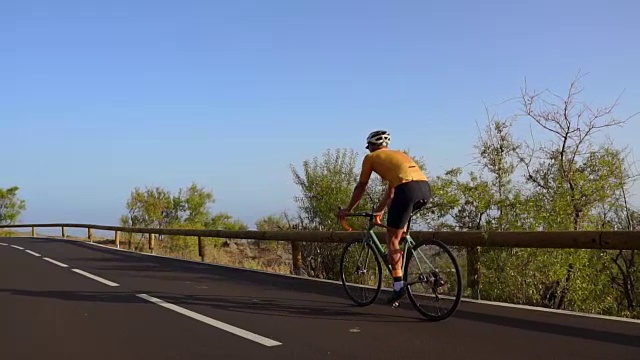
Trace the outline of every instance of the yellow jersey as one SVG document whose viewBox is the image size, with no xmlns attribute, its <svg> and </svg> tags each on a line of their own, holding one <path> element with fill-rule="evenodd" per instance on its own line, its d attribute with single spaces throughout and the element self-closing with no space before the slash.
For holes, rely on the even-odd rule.
<svg viewBox="0 0 640 360">
<path fill-rule="evenodd" d="M 360 182 L 368 182 L 372 171 L 378 174 L 383 180 L 387 181 L 392 188 L 405 182 L 420 180 L 427 181 L 427 177 L 409 155 L 401 151 L 388 149 L 380 149 L 366 155 L 363 160 L 360 178 Z"/>
</svg>

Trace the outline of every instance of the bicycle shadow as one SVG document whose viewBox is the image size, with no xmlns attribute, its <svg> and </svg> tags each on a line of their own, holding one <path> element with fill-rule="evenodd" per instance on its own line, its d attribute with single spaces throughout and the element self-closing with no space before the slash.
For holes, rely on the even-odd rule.
<svg viewBox="0 0 640 360">
<path fill-rule="evenodd" d="M 255 315 L 313 319 L 325 319 L 341 321 L 378 322 L 388 322 L 392 323 L 405 322 L 419 322 L 419 320 L 396 315 L 390 316 L 364 310 L 358 311 L 353 311 L 352 307 L 339 303 L 328 303 L 324 301 L 319 301 L 270 297 L 236 296 L 188 295 L 165 292 L 147 292 L 147 294 L 182 307 L 201 306 L 214 309 Z M 117 292 L 93 291 L 27 290 L 23 289 L 0 289 L 0 293 L 23 297 L 46 298 L 67 301 L 73 306 L 78 303 L 105 303 L 126 305 L 131 304 L 143 304 L 149 302 L 138 297 L 134 293 L 126 291 Z"/>
</svg>

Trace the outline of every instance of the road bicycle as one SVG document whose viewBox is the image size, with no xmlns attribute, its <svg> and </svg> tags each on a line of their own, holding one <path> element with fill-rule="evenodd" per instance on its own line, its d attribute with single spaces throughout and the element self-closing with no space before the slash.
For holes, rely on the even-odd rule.
<svg viewBox="0 0 640 360">
<path fill-rule="evenodd" d="M 462 290 L 462 281 L 460 267 L 452 251 L 441 241 L 434 239 L 425 239 L 417 242 L 412 239 L 409 233 L 412 217 L 418 211 L 414 211 L 411 216 L 405 232 L 401 240 L 403 279 L 407 292 L 407 296 L 415 310 L 429 321 L 440 321 L 448 318 L 456 311 L 461 300 Z M 342 284 L 350 299 L 358 306 L 367 306 L 373 304 L 381 292 L 383 276 L 382 269 L 383 262 L 391 279 L 392 270 L 384 250 L 374 231 L 375 226 L 387 229 L 385 225 L 381 224 L 377 215 L 372 212 L 356 212 L 345 215 L 349 217 L 368 217 L 368 225 L 363 238 L 352 240 L 346 244 L 342 253 L 340 267 Z M 364 275 L 366 281 L 358 287 L 364 292 L 372 290 L 372 294 L 368 299 L 360 300 L 349 289 L 347 275 Z M 435 299 L 437 311 L 441 302 L 450 304 L 447 310 L 429 313 L 429 306 L 423 307 L 418 302 L 423 299 Z M 444 261 L 428 261 L 425 255 L 430 249 L 434 255 L 444 255 Z M 367 269 L 370 258 L 374 272 L 372 277 Z M 343 217 L 341 224 L 348 231 L 352 230 Z M 419 294 L 418 289 L 419 285 L 424 285 L 426 294 Z M 412 280 L 408 278 L 417 271 L 417 280 Z M 424 259 L 425 267 L 421 266 L 419 259 Z M 410 268 L 413 263 L 417 264 L 417 270 Z M 355 250 L 356 256 L 351 255 L 351 250 Z M 399 302 L 394 302 L 393 307 L 399 306 Z M 451 286 L 455 286 L 455 290 L 451 290 Z"/>
</svg>

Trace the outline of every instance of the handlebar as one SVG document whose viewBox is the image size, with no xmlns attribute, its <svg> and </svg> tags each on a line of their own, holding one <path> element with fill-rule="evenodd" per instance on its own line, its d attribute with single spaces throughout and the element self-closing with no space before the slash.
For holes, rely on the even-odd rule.
<svg viewBox="0 0 640 360">
<path fill-rule="evenodd" d="M 340 219 L 341 224 L 345 230 L 350 231 L 353 229 L 347 224 L 346 217 L 365 217 L 369 218 L 369 222 L 373 222 L 373 225 L 381 227 L 386 228 L 386 226 L 380 222 L 380 215 L 377 215 L 371 212 L 357 212 L 353 213 L 347 213 L 344 218 Z"/>
</svg>

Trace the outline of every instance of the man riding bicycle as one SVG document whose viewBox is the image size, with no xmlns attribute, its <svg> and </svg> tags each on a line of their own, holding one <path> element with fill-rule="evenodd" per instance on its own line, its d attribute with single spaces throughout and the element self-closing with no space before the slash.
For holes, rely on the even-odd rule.
<svg viewBox="0 0 640 360">
<path fill-rule="evenodd" d="M 400 248 L 400 241 L 413 211 L 424 206 L 431 199 L 431 190 L 427 177 L 409 155 L 401 151 L 388 149 L 391 138 L 389 132 L 382 130 L 372 131 L 368 136 L 366 149 L 370 150 L 363 160 L 359 181 L 353 191 L 351 200 L 347 206 L 338 211 L 338 216 L 341 220 L 359 203 L 365 191 L 372 172 L 377 173 L 388 185 L 387 191 L 377 207 L 374 211 L 379 219 L 388 205 L 387 228 L 387 244 L 388 252 L 387 257 L 391 265 L 393 280 L 393 295 L 387 300 L 390 305 L 405 296 L 406 292 L 403 281 L 402 262 L 402 252 Z"/>
</svg>

